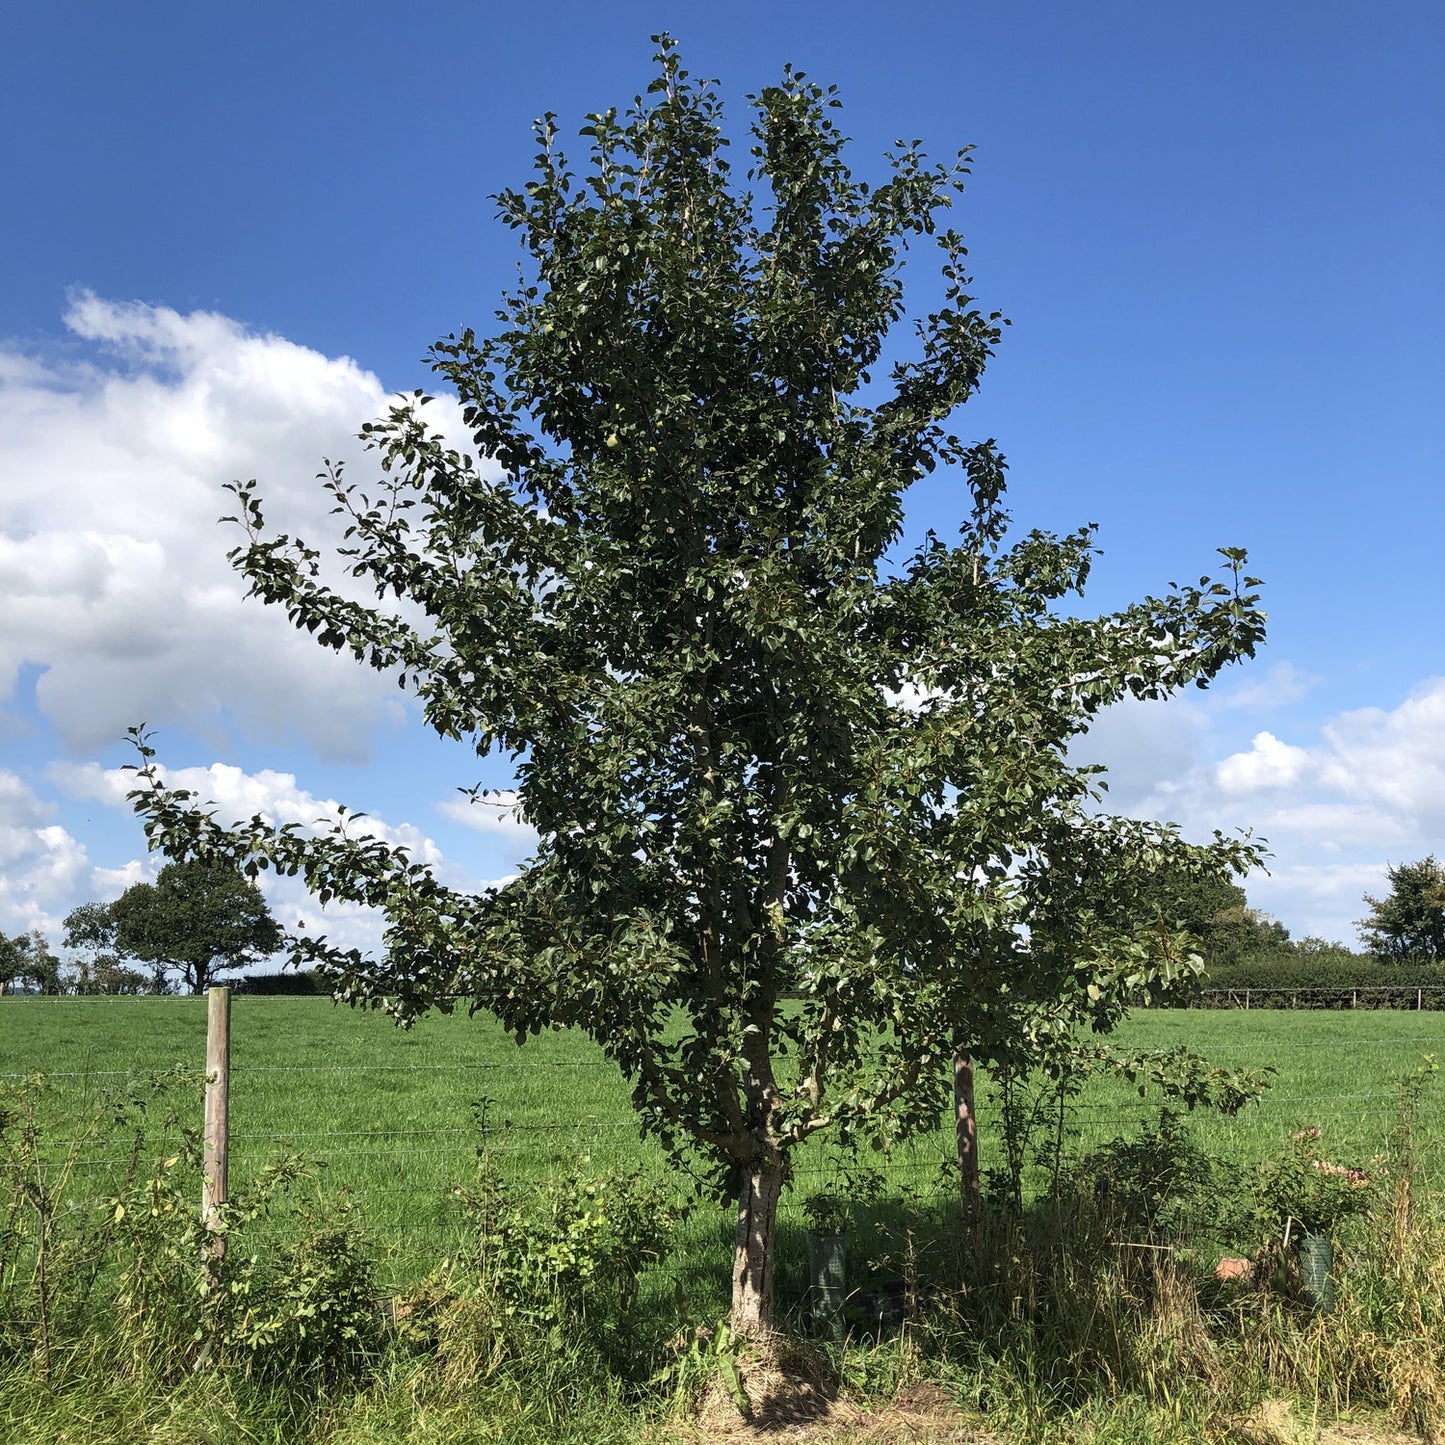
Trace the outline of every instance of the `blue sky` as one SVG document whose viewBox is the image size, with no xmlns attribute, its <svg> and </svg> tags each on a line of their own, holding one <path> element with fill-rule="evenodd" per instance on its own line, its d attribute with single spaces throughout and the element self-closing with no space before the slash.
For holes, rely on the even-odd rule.
<svg viewBox="0 0 1445 1445">
<path fill-rule="evenodd" d="M 503 877 L 527 851 L 525 829 L 457 807 L 454 788 L 506 775 L 424 735 L 387 685 L 311 648 L 240 593 L 226 566 L 221 482 L 251 474 L 295 525 L 325 525 L 311 477 L 395 391 L 426 384 L 425 348 L 458 326 L 486 327 L 518 256 L 488 197 L 527 178 L 533 117 L 552 109 L 573 132 L 587 112 L 627 102 L 649 79 L 652 32 L 672 30 L 692 71 L 716 77 L 740 134 L 745 96 L 792 64 L 840 88 L 855 171 L 876 178 L 893 139 L 919 137 L 935 156 L 975 144 L 974 174 L 956 222 L 969 236 L 977 295 L 1015 323 L 959 431 L 998 438 L 1010 458 L 1015 517 L 1060 530 L 1096 520 L 1103 552 L 1087 604 L 1100 611 L 1211 568 L 1217 545 L 1245 545 L 1267 586 L 1271 640 L 1257 662 L 1178 702 L 1111 713 L 1086 747 L 1112 768 L 1118 807 L 1178 820 L 1191 834 L 1248 826 L 1271 840 L 1271 875 L 1249 880 L 1250 897 L 1295 931 L 1345 939 L 1387 862 L 1445 852 L 1445 594 L 1439 561 L 1445 465 L 1445 180 L 1445 12 L 1436 4 L 1225 3 L 1207 7 L 1053 3 L 451 6 L 343 4 L 107 7 L 61 2 L 7 9 L 0 23 L 0 163 L 8 205 L 0 237 L 0 928 L 51 930 L 70 907 L 154 870 L 123 804 L 123 728 L 142 719 L 158 730 L 162 756 L 225 805 L 309 820 L 331 799 L 363 808 L 460 882 Z M 950 529 L 960 507 L 956 477 L 937 476 L 910 496 L 909 532 Z M 283 921 L 317 914 L 307 899 L 272 884 Z M 366 940 L 373 924 L 345 914 L 327 922 L 333 936 Z"/>
</svg>

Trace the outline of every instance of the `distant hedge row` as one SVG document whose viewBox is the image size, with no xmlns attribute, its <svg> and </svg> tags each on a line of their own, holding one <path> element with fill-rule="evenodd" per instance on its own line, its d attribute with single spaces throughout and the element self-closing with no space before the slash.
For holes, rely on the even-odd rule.
<svg viewBox="0 0 1445 1445">
<path fill-rule="evenodd" d="M 233 994 L 299 996 L 330 996 L 330 987 L 318 981 L 315 973 L 308 971 L 289 971 L 278 973 L 248 975 L 231 984 Z"/>
<path fill-rule="evenodd" d="M 1262 958 L 1238 964 L 1209 968 L 1187 1001 L 1193 1007 L 1231 1007 L 1239 1005 L 1227 995 L 1250 991 L 1250 1007 L 1301 1008 L 1404 1008 L 1445 1009 L 1445 968 L 1439 965 L 1384 963 L 1366 956 L 1309 958 L 1284 956 Z"/>
</svg>

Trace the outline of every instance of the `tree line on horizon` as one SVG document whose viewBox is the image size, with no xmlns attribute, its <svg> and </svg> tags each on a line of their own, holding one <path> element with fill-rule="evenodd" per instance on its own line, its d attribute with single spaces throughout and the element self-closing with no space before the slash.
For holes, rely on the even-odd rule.
<svg viewBox="0 0 1445 1445">
<path fill-rule="evenodd" d="M 194 861 L 166 864 L 154 884 L 136 883 L 115 901 L 79 904 L 63 920 L 65 959 L 56 955 L 40 930 L 0 938 L 0 990 L 56 995 L 116 995 L 196 993 L 276 954 L 285 940 L 257 886 L 231 867 Z M 1293 984 L 1318 969 L 1334 974 L 1355 965 L 1445 965 L 1445 867 L 1432 856 L 1388 867 L 1389 891 L 1382 897 L 1363 895 L 1369 911 L 1358 923 L 1362 949 L 1316 936 L 1293 937 L 1286 925 L 1250 904 L 1242 886 L 1220 878 L 1159 873 L 1152 905 L 1162 920 L 1197 938 L 1203 963 L 1202 985 L 1241 969 L 1288 971 Z"/>
<path fill-rule="evenodd" d="M 1294 939 L 1286 926 L 1263 911 L 1250 907 L 1244 890 L 1235 883 L 1219 879 L 1159 879 L 1159 907 L 1199 939 L 1206 974 L 1247 965 L 1347 965 L 1352 962 L 1388 965 L 1445 965 L 1445 868 L 1430 854 L 1419 861 L 1387 865 L 1388 892 L 1381 898 L 1365 893 L 1366 915 L 1357 921 L 1360 949 L 1312 935 Z"/>
</svg>

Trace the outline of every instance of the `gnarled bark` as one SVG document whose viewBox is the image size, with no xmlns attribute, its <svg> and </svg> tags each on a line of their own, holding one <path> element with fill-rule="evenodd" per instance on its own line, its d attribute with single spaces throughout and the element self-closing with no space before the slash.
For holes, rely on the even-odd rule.
<svg viewBox="0 0 1445 1445">
<path fill-rule="evenodd" d="M 735 1235 L 731 1327 L 736 1334 L 756 1336 L 770 1332 L 775 1324 L 773 1263 L 777 1213 L 783 1179 L 782 1160 L 774 1156 L 744 1166 Z"/>
<path fill-rule="evenodd" d="M 955 1054 L 953 1079 L 955 1126 L 961 1205 L 965 1217 L 971 1220 L 977 1217 L 980 1205 L 977 1133 L 974 1099 L 974 1063 L 970 1054 Z"/>
</svg>

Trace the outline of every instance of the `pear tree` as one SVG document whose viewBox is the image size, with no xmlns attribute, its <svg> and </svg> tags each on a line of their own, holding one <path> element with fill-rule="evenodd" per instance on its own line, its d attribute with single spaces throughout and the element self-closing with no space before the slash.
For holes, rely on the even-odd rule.
<svg viewBox="0 0 1445 1445">
<path fill-rule="evenodd" d="M 333 542 L 270 533 L 256 482 L 233 484 L 243 542 L 231 556 L 252 592 L 326 646 L 398 678 L 435 732 L 514 762 L 517 804 L 539 841 L 515 880 L 475 895 L 448 886 L 404 851 L 342 827 L 323 837 L 264 820 L 223 828 L 200 800 L 169 788 L 144 733 L 136 799 L 153 844 L 172 854 L 300 875 L 317 895 L 377 906 L 388 922 L 379 957 L 300 938 L 297 953 L 328 968 L 339 996 L 412 1019 L 432 1008 L 487 1010 L 522 1040 L 546 1028 L 574 1027 L 594 1039 L 630 1083 L 641 1128 L 677 1154 L 710 1160 L 736 1214 L 732 1324 L 747 1333 L 771 1327 L 777 1208 L 799 1147 L 821 1133 L 884 1142 L 939 1122 L 955 1056 L 1016 1063 L 1040 1040 L 1077 1027 L 1107 1033 L 1129 1005 L 1198 965 L 1186 939 L 1142 904 L 1161 868 L 1225 877 L 1253 860 L 1246 840 L 1188 846 L 1171 827 L 1107 814 L 1097 770 L 1071 760 L 1070 747 L 1102 707 L 1205 683 L 1259 645 L 1264 621 L 1242 551 L 1225 548 L 1222 573 L 1092 618 L 1074 610 L 1094 556 L 1094 530 L 1011 533 L 1000 448 L 953 431 L 1002 335 L 1003 317 L 972 300 L 963 237 L 945 223 L 968 170 L 967 152 L 942 165 L 900 142 L 870 183 L 849 168 L 835 93 L 790 70 L 753 97 L 745 170 L 735 170 L 716 89 L 689 76 L 664 36 L 650 88 L 627 109 L 588 116 L 575 169 L 547 115 L 530 181 L 496 198 L 525 261 L 487 334 L 464 329 L 433 347 L 436 378 L 460 402 L 472 447 L 449 445 L 420 393 L 363 431 L 377 466 L 365 484 L 330 466 L 322 476 L 341 519 Z M 904 547 L 905 496 L 934 471 L 954 488 L 957 532 Z M 928 306 L 908 308 L 903 260 L 930 267 Z"/>
</svg>

